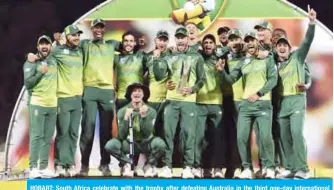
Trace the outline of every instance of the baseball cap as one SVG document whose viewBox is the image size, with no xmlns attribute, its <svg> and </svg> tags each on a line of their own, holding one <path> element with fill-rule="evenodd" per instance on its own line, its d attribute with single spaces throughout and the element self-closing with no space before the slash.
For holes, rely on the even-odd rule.
<svg viewBox="0 0 334 190">
<path fill-rule="evenodd" d="M 257 29 L 262 28 L 272 30 L 273 28 L 272 24 L 271 23 L 267 21 L 265 21 L 261 22 L 261 23 L 254 26 L 254 29 L 259 30 Z"/>
<path fill-rule="evenodd" d="M 105 21 L 103 19 L 97 18 L 98 19 L 94 19 L 91 23 L 91 27 L 93 27 L 99 24 L 103 25 L 104 27 L 105 25 Z"/>
<path fill-rule="evenodd" d="M 52 42 L 51 38 L 46 35 L 43 35 L 39 37 L 37 43 L 38 45 L 42 39 L 43 40 L 44 40 L 51 44 Z"/>
<path fill-rule="evenodd" d="M 81 34 L 83 33 L 77 26 L 73 25 L 68 25 L 70 26 L 67 26 L 64 30 L 65 35 L 68 35 L 77 34 L 77 33 Z"/>
<path fill-rule="evenodd" d="M 166 37 L 168 40 L 169 36 L 169 35 L 167 31 L 163 30 L 159 30 L 156 35 L 157 38 L 164 37 Z"/>
<path fill-rule="evenodd" d="M 277 44 L 281 41 L 283 41 L 289 45 L 291 47 L 290 43 L 286 36 L 282 35 L 284 36 L 282 36 L 278 39 L 276 44 Z"/>
<path fill-rule="evenodd" d="M 242 34 L 240 30 L 238 29 L 232 29 L 228 32 L 227 36 L 228 34 L 228 38 L 229 38 L 233 36 L 234 36 L 242 38 Z"/>
<path fill-rule="evenodd" d="M 255 32 L 247 32 L 244 37 L 244 42 L 247 38 L 251 38 L 256 39 L 256 35 Z"/>
<path fill-rule="evenodd" d="M 226 26 L 222 26 L 224 27 L 220 27 L 217 31 L 218 36 L 219 35 L 224 32 L 229 32 L 230 30 L 230 28 Z"/>
<path fill-rule="evenodd" d="M 202 42 L 203 42 L 207 39 L 211 39 L 214 43 L 216 43 L 216 39 L 215 39 L 214 35 L 210 34 L 206 34 L 203 38 Z"/>
<path fill-rule="evenodd" d="M 188 36 L 188 30 L 184 27 L 181 27 L 177 28 L 175 32 L 175 36 L 179 35 Z"/>
</svg>

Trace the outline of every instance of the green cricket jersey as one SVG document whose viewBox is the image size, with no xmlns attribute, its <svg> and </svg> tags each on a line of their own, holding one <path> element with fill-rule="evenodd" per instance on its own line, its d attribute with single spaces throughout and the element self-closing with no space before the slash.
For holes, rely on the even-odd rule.
<svg viewBox="0 0 334 190">
<path fill-rule="evenodd" d="M 48 58 L 57 62 L 58 69 L 58 73 L 57 98 L 66 98 L 76 96 L 82 96 L 83 92 L 83 57 L 82 52 L 80 48 L 71 48 L 65 45 L 61 45 L 63 46 L 58 46 L 53 48 L 51 55 Z"/>
<path fill-rule="evenodd" d="M 239 79 L 238 81 L 231 85 L 231 84 L 224 82 L 223 85 L 223 91 L 225 97 L 234 95 L 233 96 L 233 100 L 236 101 L 241 101 L 243 98 L 244 88 L 242 79 Z M 239 61 L 243 58 L 243 54 L 235 54 L 231 52 L 229 52 L 226 57 L 227 63 L 226 63 L 227 65 L 228 73 L 231 73 L 236 66 L 238 65 Z"/>
<path fill-rule="evenodd" d="M 220 73 L 217 69 L 216 66 L 216 62 L 218 61 L 218 57 L 215 55 L 208 56 L 203 54 L 204 62 L 204 70 L 206 78 L 203 87 L 197 92 L 196 102 L 202 104 L 206 104 L 221 105 L 223 102 L 222 97 L 222 88 L 221 90 L 222 82 L 222 77 Z"/>
<path fill-rule="evenodd" d="M 120 54 L 115 61 L 117 76 L 117 82 L 118 90 L 117 95 L 119 99 L 125 99 L 126 88 L 130 85 L 136 82 L 143 83 L 144 79 L 144 73 L 146 72 L 147 68 L 147 63 L 148 57 L 144 52 L 140 51 L 137 52 L 132 54 Z"/>
<path fill-rule="evenodd" d="M 189 50 L 187 50 L 194 53 L 198 53 L 201 49 L 202 50 L 201 42 L 197 42 L 197 43 L 191 46 L 189 46 Z"/>
<path fill-rule="evenodd" d="M 153 135 L 156 116 L 156 111 L 151 107 L 146 104 L 145 104 L 148 108 L 148 110 L 146 115 L 144 118 L 140 116 L 139 110 L 134 110 L 132 115 L 133 121 L 133 136 L 135 141 L 140 141 L 148 138 Z M 118 111 L 117 115 L 118 121 L 118 136 L 120 140 L 124 140 L 129 137 L 129 121 L 124 120 L 125 113 L 127 108 L 132 108 L 131 102 Z"/>
<path fill-rule="evenodd" d="M 50 59 L 45 59 L 43 60 L 37 61 L 34 63 L 25 62 L 23 67 L 24 73 L 24 84 L 29 94 L 29 99 L 28 104 L 35 105 L 43 107 L 57 107 L 57 63 Z M 42 64 L 48 64 L 48 69 L 47 73 L 43 74 L 42 75 L 41 70 Z"/>
<path fill-rule="evenodd" d="M 221 57 L 222 56 L 229 51 L 229 47 L 227 46 L 217 45 L 215 52 L 218 57 Z"/>
<path fill-rule="evenodd" d="M 167 74 L 169 79 L 173 81 L 176 85 L 176 88 L 173 90 L 168 90 L 166 98 L 168 100 L 180 101 L 191 102 L 196 102 L 196 96 L 197 92 L 201 89 L 203 85 L 205 80 L 204 66 L 204 61 L 201 55 L 197 53 L 192 52 L 189 48 L 186 52 L 177 52 L 159 59 L 157 59 L 153 65 L 154 69 L 154 74 L 157 80 L 159 81 L 165 78 L 167 72 Z M 182 88 L 186 87 L 191 87 L 193 92 L 191 95 L 183 96 L 182 92 Z"/>
<path fill-rule="evenodd" d="M 315 31 L 315 25 L 309 25 L 304 41 L 298 49 L 290 54 L 288 60 L 281 62 L 278 63 L 279 75 L 278 88 L 281 96 L 285 96 L 301 94 L 305 94 L 305 92 L 301 92 L 297 91 L 296 85 L 300 83 L 306 84 L 305 83 L 305 61 L 314 37 Z"/>
<path fill-rule="evenodd" d="M 242 99 L 246 99 L 250 96 L 256 94 L 259 92 L 264 95 L 259 100 L 271 100 L 271 90 L 276 86 L 277 82 L 277 68 L 275 64 L 274 58 L 271 56 L 265 59 L 258 59 L 254 57 L 243 58 L 229 75 L 223 70 L 223 76 L 224 80 L 232 84 L 237 81 L 238 81 L 241 76 L 244 87 L 244 91 Z"/>
<path fill-rule="evenodd" d="M 84 65 L 83 74 L 83 82 L 84 86 L 101 88 L 102 89 L 114 89 L 113 76 L 114 78 L 114 66 L 115 50 L 119 50 L 120 42 L 112 40 L 101 40 L 97 41 L 89 40 L 82 40 L 80 44 L 80 48 L 82 49 L 83 55 L 83 61 Z"/>
<path fill-rule="evenodd" d="M 148 70 L 149 88 L 151 93 L 150 97 L 148 101 L 151 102 L 155 102 L 159 103 L 160 102 L 166 98 L 167 90 L 166 85 L 165 87 L 168 77 L 167 79 L 167 75 L 163 80 L 159 81 L 156 80 L 153 71 L 153 51 L 148 54 Z M 162 58 L 166 56 L 171 54 L 171 53 L 170 49 L 165 50 L 167 51 L 161 53 L 160 57 Z"/>
</svg>

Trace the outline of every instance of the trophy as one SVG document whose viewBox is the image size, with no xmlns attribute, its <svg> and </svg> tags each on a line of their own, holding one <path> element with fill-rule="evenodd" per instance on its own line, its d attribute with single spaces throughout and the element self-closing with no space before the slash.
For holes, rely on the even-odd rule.
<svg viewBox="0 0 334 190">
<path fill-rule="evenodd" d="M 177 88 L 177 93 L 181 93 L 182 95 L 182 89 L 186 87 L 188 87 L 189 84 L 188 84 L 190 73 L 190 64 L 186 63 L 187 62 L 182 61 L 182 65 L 181 69 L 180 78 Z"/>
</svg>

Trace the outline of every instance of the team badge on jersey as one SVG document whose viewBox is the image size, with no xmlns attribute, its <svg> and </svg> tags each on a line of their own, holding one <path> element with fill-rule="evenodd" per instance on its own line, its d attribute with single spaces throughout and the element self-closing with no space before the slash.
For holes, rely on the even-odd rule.
<svg viewBox="0 0 334 190">
<path fill-rule="evenodd" d="M 68 49 L 64 49 L 63 53 L 65 54 L 69 54 L 69 50 Z"/>
<path fill-rule="evenodd" d="M 251 59 L 250 58 L 246 58 L 244 61 L 244 65 L 246 65 L 250 63 L 251 61 Z"/>
</svg>

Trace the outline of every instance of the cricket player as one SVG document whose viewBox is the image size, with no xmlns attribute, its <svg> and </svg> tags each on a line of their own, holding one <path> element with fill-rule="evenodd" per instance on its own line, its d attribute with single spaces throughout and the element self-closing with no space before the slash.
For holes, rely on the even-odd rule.
<svg viewBox="0 0 334 190">
<path fill-rule="evenodd" d="M 28 61 L 25 62 L 23 67 L 24 77 L 24 84 L 28 92 L 29 122 L 30 120 L 29 129 L 29 156 L 30 178 L 49 178 L 56 177 L 55 173 L 47 169 L 48 164 L 51 140 L 55 130 L 57 115 L 57 66 L 56 62 L 47 60 L 51 50 L 51 40 L 48 36 L 44 35 L 39 37 L 37 43 L 38 56 L 39 60 L 32 64 Z M 38 164 L 38 159 L 39 161 L 39 167 Z"/>
<path fill-rule="evenodd" d="M 148 99 L 149 105 L 155 109 L 157 113 L 157 115 L 155 127 L 155 135 L 163 137 L 163 112 L 166 102 L 166 98 L 167 90 L 165 86 L 168 78 L 166 76 L 163 80 L 159 81 L 156 80 L 154 75 L 153 68 L 153 60 L 157 59 L 158 58 L 162 58 L 171 54 L 171 50 L 169 49 L 168 48 L 169 39 L 169 35 L 167 31 L 163 30 L 159 30 L 156 35 L 155 42 L 155 49 L 148 54 L 149 58 L 148 65 L 148 70 L 149 88 L 151 93 L 152 91 L 150 98 Z"/>
<path fill-rule="evenodd" d="M 221 168 L 224 162 L 223 160 L 225 155 L 225 145 L 223 140 L 222 142 L 223 134 L 222 127 L 223 111 L 223 98 L 221 86 L 222 80 L 222 76 L 215 66 L 219 58 L 215 55 L 216 41 L 215 37 L 211 34 L 208 34 L 203 37 L 202 44 L 203 51 L 202 55 L 204 59 L 204 70 L 206 77 L 203 87 L 198 91 L 196 99 L 197 105 L 197 117 L 195 141 L 195 154 L 193 174 L 197 178 L 203 177 L 202 171 L 202 167 L 209 167 L 210 169 L 214 168 L 212 177 L 219 178 L 223 178 L 224 176 Z M 203 163 L 202 156 L 203 150 L 205 148 L 205 141 L 210 143 L 208 149 L 210 149 L 209 154 L 210 160 L 208 165 Z M 209 139 L 205 139 L 205 131 L 210 130 L 210 134 L 212 134 Z"/>
<path fill-rule="evenodd" d="M 80 47 L 82 49 L 84 60 L 83 81 L 84 85 L 83 102 L 83 110 L 82 127 L 80 139 L 81 165 L 80 175 L 87 176 L 89 171 L 89 160 L 93 144 L 97 112 L 99 113 L 100 123 L 100 153 L 101 157 L 99 169 L 102 173 L 102 175 L 106 176 L 110 175 L 110 171 L 109 167 L 110 161 L 110 156 L 103 147 L 111 137 L 111 129 L 114 116 L 115 99 L 114 76 L 114 67 L 115 51 L 119 50 L 120 42 L 113 40 L 104 40 L 105 25 L 105 21 L 101 19 L 96 19 L 91 22 L 91 29 L 94 39 L 81 40 Z"/>
<path fill-rule="evenodd" d="M 305 82 L 305 60 L 306 58 L 315 35 L 315 28 L 316 12 L 308 6 L 309 26 L 304 40 L 299 48 L 295 51 L 291 53 L 291 45 L 286 37 L 282 36 L 277 40 L 276 49 L 278 56 L 279 79 L 278 86 L 280 94 L 280 100 L 278 116 L 279 123 L 279 127 L 281 135 L 280 140 L 285 157 L 287 162 L 285 166 L 285 171 L 281 173 L 280 178 L 286 178 L 293 177 L 299 179 L 306 179 L 310 177 L 307 161 L 307 150 L 303 135 L 304 123 L 306 107 Z"/>
<path fill-rule="evenodd" d="M 228 43 L 229 42 L 228 39 L 228 33 L 230 30 L 230 28 L 226 26 L 224 26 L 220 27 L 217 31 L 217 35 L 219 36 L 219 40 L 220 44 L 218 46 L 217 44 L 216 53 L 218 56 L 221 56 L 229 50 Z"/>
<path fill-rule="evenodd" d="M 167 56 L 162 59 L 157 59 L 153 66 L 155 76 L 158 81 L 164 79 L 167 74 L 171 81 L 175 84 L 174 90 L 168 89 L 166 98 L 167 102 L 164 112 L 164 118 L 169 118 L 164 120 L 164 131 L 165 135 L 164 138 L 167 146 L 165 150 L 165 156 L 163 160 L 164 165 L 165 165 L 160 174 L 160 177 L 167 178 L 172 178 L 172 154 L 174 147 L 174 138 L 178 121 L 180 120 L 181 131 L 180 134 L 181 139 L 180 140 L 184 158 L 184 167 L 182 173 L 182 178 L 194 178 L 191 169 L 194 163 L 194 144 L 196 121 L 196 95 L 198 91 L 203 85 L 205 78 L 203 65 L 204 61 L 202 57 L 198 53 L 190 52 L 188 42 L 189 41 L 187 28 L 180 27 L 175 31 L 176 44 L 178 52 L 171 55 Z"/>
<path fill-rule="evenodd" d="M 182 24 L 190 22 L 195 23 L 197 27 L 203 26 L 201 27 L 206 28 L 211 24 L 211 19 L 209 13 L 215 9 L 215 0 L 188 0 L 181 9 L 175 10 L 171 13 L 171 16 L 173 20 L 176 24 Z"/>
<path fill-rule="evenodd" d="M 137 47 L 137 42 L 136 35 L 129 31 L 122 34 L 122 50 L 119 56 L 115 59 L 115 63 L 117 75 L 117 110 L 128 104 L 129 102 L 125 97 L 126 89 L 129 85 L 136 82 L 143 83 L 144 81 L 144 74 L 147 70 L 147 62 L 148 56 L 142 51 L 138 51 Z"/>
<path fill-rule="evenodd" d="M 164 153 L 166 146 L 162 139 L 153 135 L 156 116 L 156 111 L 146 103 L 150 95 L 149 88 L 143 84 L 137 83 L 133 83 L 127 87 L 126 97 L 130 102 L 118 111 L 117 115 L 118 123 L 118 138 L 113 138 L 105 145 L 105 149 L 113 156 L 118 159 L 122 168 L 122 176 L 127 177 L 133 177 L 134 173 L 131 169 L 131 160 L 125 155 L 130 153 L 131 144 L 133 143 L 135 153 L 144 153 L 147 157 L 147 164 L 144 168 L 144 177 L 153 177 L 157 176 L 157 161 Z M 133 142 L 130 141 L 129 126 L 130 119 L 131 117 L 133 129 Z"/>
<path fill-rule="evenodd" d="M 271 90 L 277 85 L 277 68 L 273 58 L 261 59 L 257 58 L 257 54 L 259 50 L 259 43 L 254 33 L 250 32 L 245 35 L 244 40 L 247 46 L 247 52 L 248 56 L 239 62 L 232 72 L 228 75 L 225 70 L 223 70 L 221 66 L 219 67 L 222 71 L 224 81 L 228 82 L 232 84 L 242 78 L 244 87 L 243 99 L 239 106 L 237 138 L 238 147 L 242 162 L 243 171 L 239 177 L 246 179 L 252 179 L 254 175 L 252 168 L 251 160 L 249 160 L 249 140 L 251 129 L 251 125 L 252 121 L 257 122 L 255 126 L 260 128 L 254 132 L 257 132 L 257 136 L 263 147 L 263 151 L 261 151 L 261 160 L 263 165 L 266 169 L 266 178 L 275 178 L 274 149 L 272 137 L 272 115 Z"/>
<path fill-rule="evenodd" d="M 199 31 L 199 30 L 194 23 L 190 22 L 188 22 L 185 27 L 188 31 L 189 43 L 190 52 L 191 51 L 198 53 L 197 52 L 202 49 L 202 46 L 200 40 L 198 39 Z"/>
<path fill-rule="evenodd" d="M 56 175 L 61 176 L 75 176 L 77 173 L 75 166 L 75 160 L 74 160 L 77 147 L 78 136 L 81 116 L 83 87 L 83 55 L 81 49 L 79 48 L 80 36 L 83 32 L 79 28 L 74 25 L 69 25 L 64 30 L 66 38 L 66 44 L 64 45 L 54 47 L 48 59 L 57 63 L 57 96 L 58 100 L 57 121 L 57 134 L 55 140 L 55 161 Z M 39 58 L 30 53 L 28 57 L 29 62 L 34 62 L 39 59 Z"/>
<path fill-rule="evenodd" d="M 244 90 L 243 83 L 242 79 L 240 79 L 232 85 L 224 81 L 222 86 L 223 92 L 223 104 L 224 110 L 229 110 L 224 112 L 224 124 L 225 142 L 227 146 L 227 152 L 229 153 L 226 158 L 226 169 L 225 178 L 233 178 L 236 169 L 241 167 L 241 161 L 237 146 L 237 125 L 239 105 L 243 99 L 243 94 Z M 232 29 L 227 33 L 228 45 L 228 51 L 224 55 L 224 59 L 226 63 L 225 69 L 227 73 L 231 73 L 235 67 L 236 67 L 240 60 L 244 58 L 245 54 L 243 51 L 243 43 L 242 34 L 240 30 L 236 29 Z"/>
</svg>

